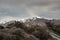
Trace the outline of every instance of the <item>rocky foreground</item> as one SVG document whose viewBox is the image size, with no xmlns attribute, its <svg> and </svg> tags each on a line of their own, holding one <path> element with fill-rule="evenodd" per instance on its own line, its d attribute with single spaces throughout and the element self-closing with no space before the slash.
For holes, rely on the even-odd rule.
<svg viewBox="0 0 60 40">
<path fill-rule="evenodd" d="M 25 22 L 21 21 L 14 21 L 16 20 L 8 22 L 7 22 L 4 24 L 0 24 L 0 40 L 60 40 L 60 20 L 53 19 L 51 20 L 46 19 L 42 18 L 34 18 L 32 19 L 26 19 Z"/>
</svg>

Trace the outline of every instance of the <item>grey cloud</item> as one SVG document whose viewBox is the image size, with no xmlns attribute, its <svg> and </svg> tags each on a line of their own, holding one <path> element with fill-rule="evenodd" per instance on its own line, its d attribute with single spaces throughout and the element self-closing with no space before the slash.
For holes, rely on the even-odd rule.
<svg viewBox="0 0 60 40">
<path fill-rule="evenodd" d="M 0 0 L 0 16 L 10 16 L 23 17 L 28 17 L 36 15 L 43 17 L 57 18 L 60 18 L 59 14 L 60 16 L 60 0 Z M 27 11 L 29 10 L 29 12 Z M 28 7 L 28 10 L 27 9 Z M 1 12 L 1 10 L 2 10 L 2 11 Z"/>
</svg>

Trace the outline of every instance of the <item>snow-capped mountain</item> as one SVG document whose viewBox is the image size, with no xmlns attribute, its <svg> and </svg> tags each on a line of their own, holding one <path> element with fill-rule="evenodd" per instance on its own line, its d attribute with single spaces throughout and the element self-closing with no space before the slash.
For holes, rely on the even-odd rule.
<svg viewBox="0 0 60 40">
<path fill-rule="evenodd" d="M 26 19 L 33 19 L 33 20 L 37 18 L 41 19 L 43 17 L 37 17 L 39 16 L 35 17 L 24 18 L 14 17 L 6 16 L 8 17 L 3 17 L 0 19 L 0 23 L 4 23 L 8 22 L 12 20 L 15 20 L 20 21 L 20 20 L 24 21 Z M 43 18 L 46 19 L 51 20 L 53 18 Z"/>
<path fill-rule="evenodd" d="M 40 40 L 41 38 L 40 36 L 41 36 L 41 34 L 40 33 L 42 33 L 42 35 L 44 35 L 44 36 L 42 36 L 42 40 L 46 40 L 47 39 L 47 40 L 50 40 L 51 39 L 51 40 L 56 40 L 56 39 L 59 40 L 60 39 L 60 36 L 59 35 L 60 35 L 60 20 L 56 20 L 56 19 L 50 19 L 50 18 L 42 18 L 42 17 L 31 17 L 31 18 L 25 18 L 26 19 L 16 18 L 16 17 L 5 17 L 0 20 L 0 33 L 2 33 L 3 34 L 3 36 L 9 36 L 10 37 L 14 33 L 15 34 L 15 33 L 18 33 L 20 35 L 24 36 L 24 38 L 26 38 L 25 36 L 27 36 L 27 39 L 29 37 L 30 38 L 30 36 L 32 36 L 32 38 L 31 38 L 32 40 Z M 7 35 L 7 34 L 10 34 L 10 35 Z M 1 30 L 2 28 L 3 30 Z M 3 33 L 5 33 L 4 35 Z M 8 28 L 6 29 L 6 28 Z M 4 32 L 2 33 L 2 32 Z M 48 35 L 50 35 L 48 36 Z M 39 37 L 37 38 L 37 37 Z M 48 37 L 50 37 L 48 38 Z M 44 39 L 44 38 L 46 38 Z M 20 32 L 20 33 L 19 32 Z M 5 35 L 6 34 L 6 35 Z M 15 37 L 15 36 L 14 36 Z M 14 38 L 15 39 L 15 38 Z M 27 40 L 28 40 L 28 39 Z"/>
</svg>

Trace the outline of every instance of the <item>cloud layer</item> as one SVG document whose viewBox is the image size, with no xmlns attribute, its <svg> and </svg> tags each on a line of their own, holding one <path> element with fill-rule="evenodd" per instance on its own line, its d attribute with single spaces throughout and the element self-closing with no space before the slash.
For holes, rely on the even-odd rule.
<svg viewBox="0 0 60 40">
<path fill-rule="evenodd" d="M 9 16 L 17 17 L 26 18 L 27 17 L 38 16 L 52 18 L 59 18 L 60 20 L 60 0 L 0 0 L 0 17 Z"/>
</svg>

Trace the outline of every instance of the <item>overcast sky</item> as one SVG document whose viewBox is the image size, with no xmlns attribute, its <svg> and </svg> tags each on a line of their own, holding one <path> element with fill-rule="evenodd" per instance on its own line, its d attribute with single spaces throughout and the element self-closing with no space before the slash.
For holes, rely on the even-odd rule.
<svg viewBox="0 0 60 40">
<path fill-rule="evenodd" d="M 16 17 L 24 18 L 29 17 L 37 16 L 51 18 L 59 18 L 60 20 L 60 0 L 0 0 L 0 18 L 3 17 L 7 16 Z"/>
</svg>

